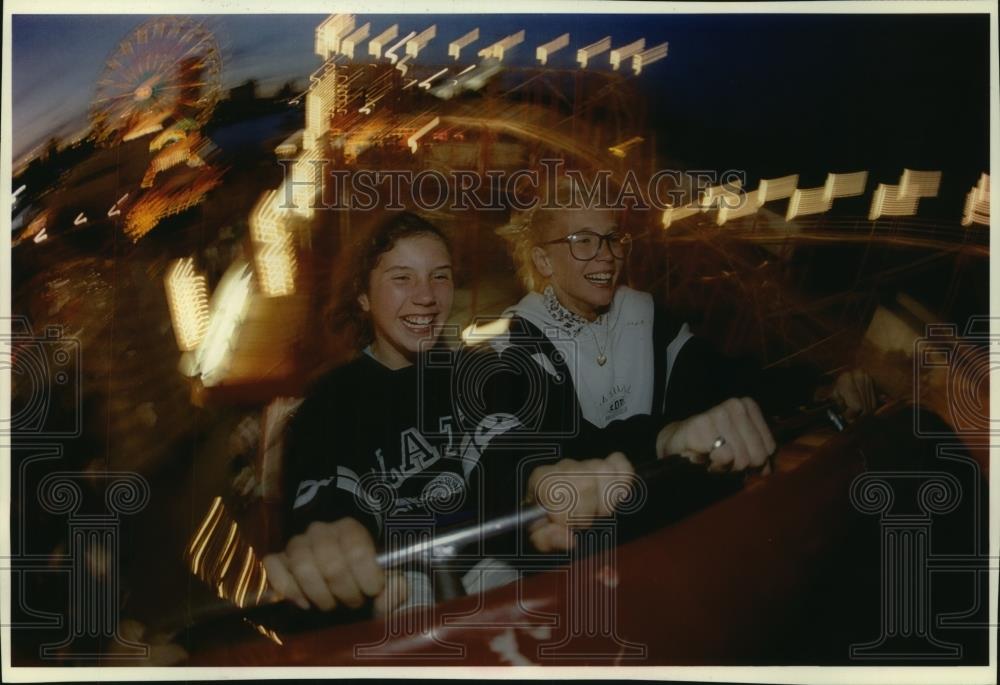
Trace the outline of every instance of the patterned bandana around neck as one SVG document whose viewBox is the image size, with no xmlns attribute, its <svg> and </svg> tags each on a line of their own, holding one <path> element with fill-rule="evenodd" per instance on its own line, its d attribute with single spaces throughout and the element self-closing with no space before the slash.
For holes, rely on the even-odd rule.
<svg viewBox="0 0 1000 685">
<path fill-rule="evenodd" d="M 592 322 L 566 308 L 559 301 L 552 286 L 548 285 L 542 293 L 544 305 L 548 313 L 558 326 L 576 336 L 583 328 L 593 326 L 605 326 L 609 312 L 605 312 L 600 315 Z"/>
</svg>

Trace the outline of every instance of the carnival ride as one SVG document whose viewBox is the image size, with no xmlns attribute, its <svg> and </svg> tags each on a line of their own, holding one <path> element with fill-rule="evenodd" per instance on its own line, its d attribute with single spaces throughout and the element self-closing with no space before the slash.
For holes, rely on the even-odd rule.
<svg viewBox="0 0 1000 685">
<path fill-rule="evenodd" d="M 912 443 L 913 415 L 931 408 L 977 459 L 969 462 L 974 486 L 985 470 L 990 350 L 978 343 L 963 347 L 962 334 L 931 342 L 943 353 L 965 355 L 965 370 L 927 369 L 912 355 L 935 313 L 884 294 L 932 269 L 953 272 L 943 311 L 960 299 L 959 283 L 988 263 L 989 176 L 982 174 L 961 206 L 932 218 L 915 215 L 938 195 L 940 172 L 902 170 L 898 183 L 873 183 L 867 172 L 831 173 L 820 187 L 800 187 L 798 174 L 759 181 L 752 191 L 740 180 L 700 188 L 684 177 L 668 180 L 678 199 L 657 211 L 629 212 L 629 227 L 645 247 L 629 263 L 630 279 L 683 313 L 699 312 L 701 328 L 731 352 L 749 353 L 765 366 L 803 358 L 826 370 L 836 370 L 857 350 L 876 358 L 877 382 L 901 400 L 842 435 L 815 425 L 790 440 L 777 456 L 775 477 L 749 481 L 739 494 L 621 546 L 613 569 L 581 558 L 564 560 L 580 569 L 584 605 L 599 608 L 596 634 L 586 635 L 561 569 L 537 574 L 484 595 L 447 600 L 410 621 L 362 617 L 281 617 L 281 607 L 255 609 L 266 583 L 257 551 L 274 539 L 243 539 L 246 528 L 274 536 L 266 518 L 280 506 L 279 461 L 269 434 L 281 431 L 265 410 L 283 396 L 300 395 L 321 364 L 344 356 L 318 333 L 332 268 L 359 220 L 351 211 L 316 211 L 335 194 L 329 179 L 314 183 L 317 163 L 351 174 L 374 169 L 433 170 L 453 178 L 456 173 L 536 168 L 543 159 L 559 159 L 567 168 L 608 169 L 619 183 L 633 170 L 644 183 L 661 162 L 633 80 L 667 55 L 665 45 L 596 43 L 576 48 L 577 68 L 553 67 L 553 55 L 571 44 L 568 33 L 537 45 L 534 67 L 506 63 L 527 37 L 522 30 L 473 52 L 478 29 L 449 43 L 453 65 L 422 64 L 418 58 L 437 28 L 391 26 L 375 36 L 352 15 L 333 15 L 316 29 L 316 51 L 323 60 L 305 93 L 305 129 L 280 152 L 287 169 L 284 183 L 261 194 L 248 220 L 249 262 L 238 259 L 214 289 L 194 253 L 162 269 L 173 328 L 195 404 L 245 407 L 260 430 L 250 449 L 256 497 L 242 529 L 219 494 L 206 503 L 185 549 L 188 569 L 221 604 L 201 615 L 195 606 L 178 636 L 195 664 L 580 664 L 753 663 L 790 658 L 789 644 L 803 644 L 795 604 L 821 581 L 823 563 L 858 551 L 844 544 L 858 509 L 850 487 L 872 464 L 873 449 L 895 453 Z M 153 20 L 125 40 L 109 61 L 92 116 L 102 143 L 121 144 L 158 132 L 148 148 L 155 153 L 138 188 L 121 188 L 110 211 L 134 242 L 149 232 L 163 215 L 193 204 L 224 180 L 199 151 L 199 128 L 217 99 L 218 55 L 209 38 L 185 20 Z M 507 218 L 503 212 L 433 212 L 435 219 L 454 230 L 454 249 L 462 270 L 453 321 L 462 327 L 480 315 L 495 315 L 517 295 L 495 229 Z M 857 247 L 861 257 L 824 292 L 805 282 L 820 250 L 846 245 Z M 759 582 L 750 589 L 726 580 L 737 561 Z M 888 345 L 874 329 L 890 320 L 898 334 Z M 664 572 L 660 580 L 648 577 L 650 559 Z M 281 627 L 297 623 L 308 628 L 303 634 Z M 151 55 L 125 69 L 134 53 Z M 698 543 L 709 536 L 719 543 L 710 548 Z M 918 394 L 923 379 L 935 393 Z"/>
</svg>

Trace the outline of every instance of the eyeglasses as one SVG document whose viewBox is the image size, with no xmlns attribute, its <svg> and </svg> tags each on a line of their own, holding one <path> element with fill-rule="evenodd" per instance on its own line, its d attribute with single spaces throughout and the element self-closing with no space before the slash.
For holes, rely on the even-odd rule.
<svg viewBox="0 0 1000 685">
<path fill-rule="evenodd" d="M 607 242 L 611 254 L 616 258 L 625 258 L 632 247 L 632 234 L 614 232 L 606 234 L 601 234 L 588 230 L 583 230 L 568 235 L 562 238 L 541 243 L 541 245 L 548 245 L 560 243 L 567 243 L 574 258 L 581 261 L 589 261 L 595 258 L 601 251 L 602 243 Z"/>
</svg>

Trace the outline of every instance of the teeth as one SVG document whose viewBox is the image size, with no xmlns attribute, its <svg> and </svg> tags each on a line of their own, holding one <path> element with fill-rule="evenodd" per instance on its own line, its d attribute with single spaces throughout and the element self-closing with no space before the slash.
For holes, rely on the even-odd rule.
<svg viewBox="0 0 1000 685">
<path fill-rule="evenodd" d="M 612 273 L 596 273 L 594 274 L 589 274 L 585 275 L 585 278 L 590 281 L 598 283 L 603 284 L 609 283 L 612 279 Z"/>
<path fill-rule="evenodd" d="M 433 322 L 434 318 L 433 316 L 408 316 L 403 318 L 404 322 L 410 325 L 417 326 L 425 326 L 429 325 Z"/>
</svg>

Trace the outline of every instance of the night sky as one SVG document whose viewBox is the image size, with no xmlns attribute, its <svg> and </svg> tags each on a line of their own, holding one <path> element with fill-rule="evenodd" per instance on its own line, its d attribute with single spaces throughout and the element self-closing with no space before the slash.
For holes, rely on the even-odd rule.
<svg viewBox="0 0 1000 685">
<path fill-rule="evenodd" d="M 482 35 L 470 52 L 525 27 L 527 40 L 509 56 L 512 63 L 532 63 L 535 46 L 569 30 L 571 46 L 555 56 L 553 66 L 572 66 L 576 48 L 611 34 L 615 47 L 645 36 L 648 47 L 669 40 L 671 54 L 639 77 L 664 158 L 685 168 L 747 169 L 750 179 L 803 172 L 803 185 L 820 184 L 828 171 L 872 170 L 873 180 L 895 183 L 902 167 L 945 170 L 944 193 L 952 183 L 967 190 L 988 167 L 988 15 L 498 15 L 358 15 L 358 25 L 371 20 L 373 36 L 397 21 L 402 34 L 438 24 L 438 35 L 420 55 L 422 64 L 448 63 L 447 44 L 478 25 Z M 70 133 L 84 126 L 87 107 L 106 59 L 119 40 L 148 17 L 140 15 L 18 15 L 13 17 L 13 147 L 14 159 L 55 132 Z M 313 52 L 313 32 L 323 15 L 202 15 L 222 46 L 225 87 L 256 77 L 265 92 L 296 78 L 302 84 L 320 60 Z"/>
</svg>

